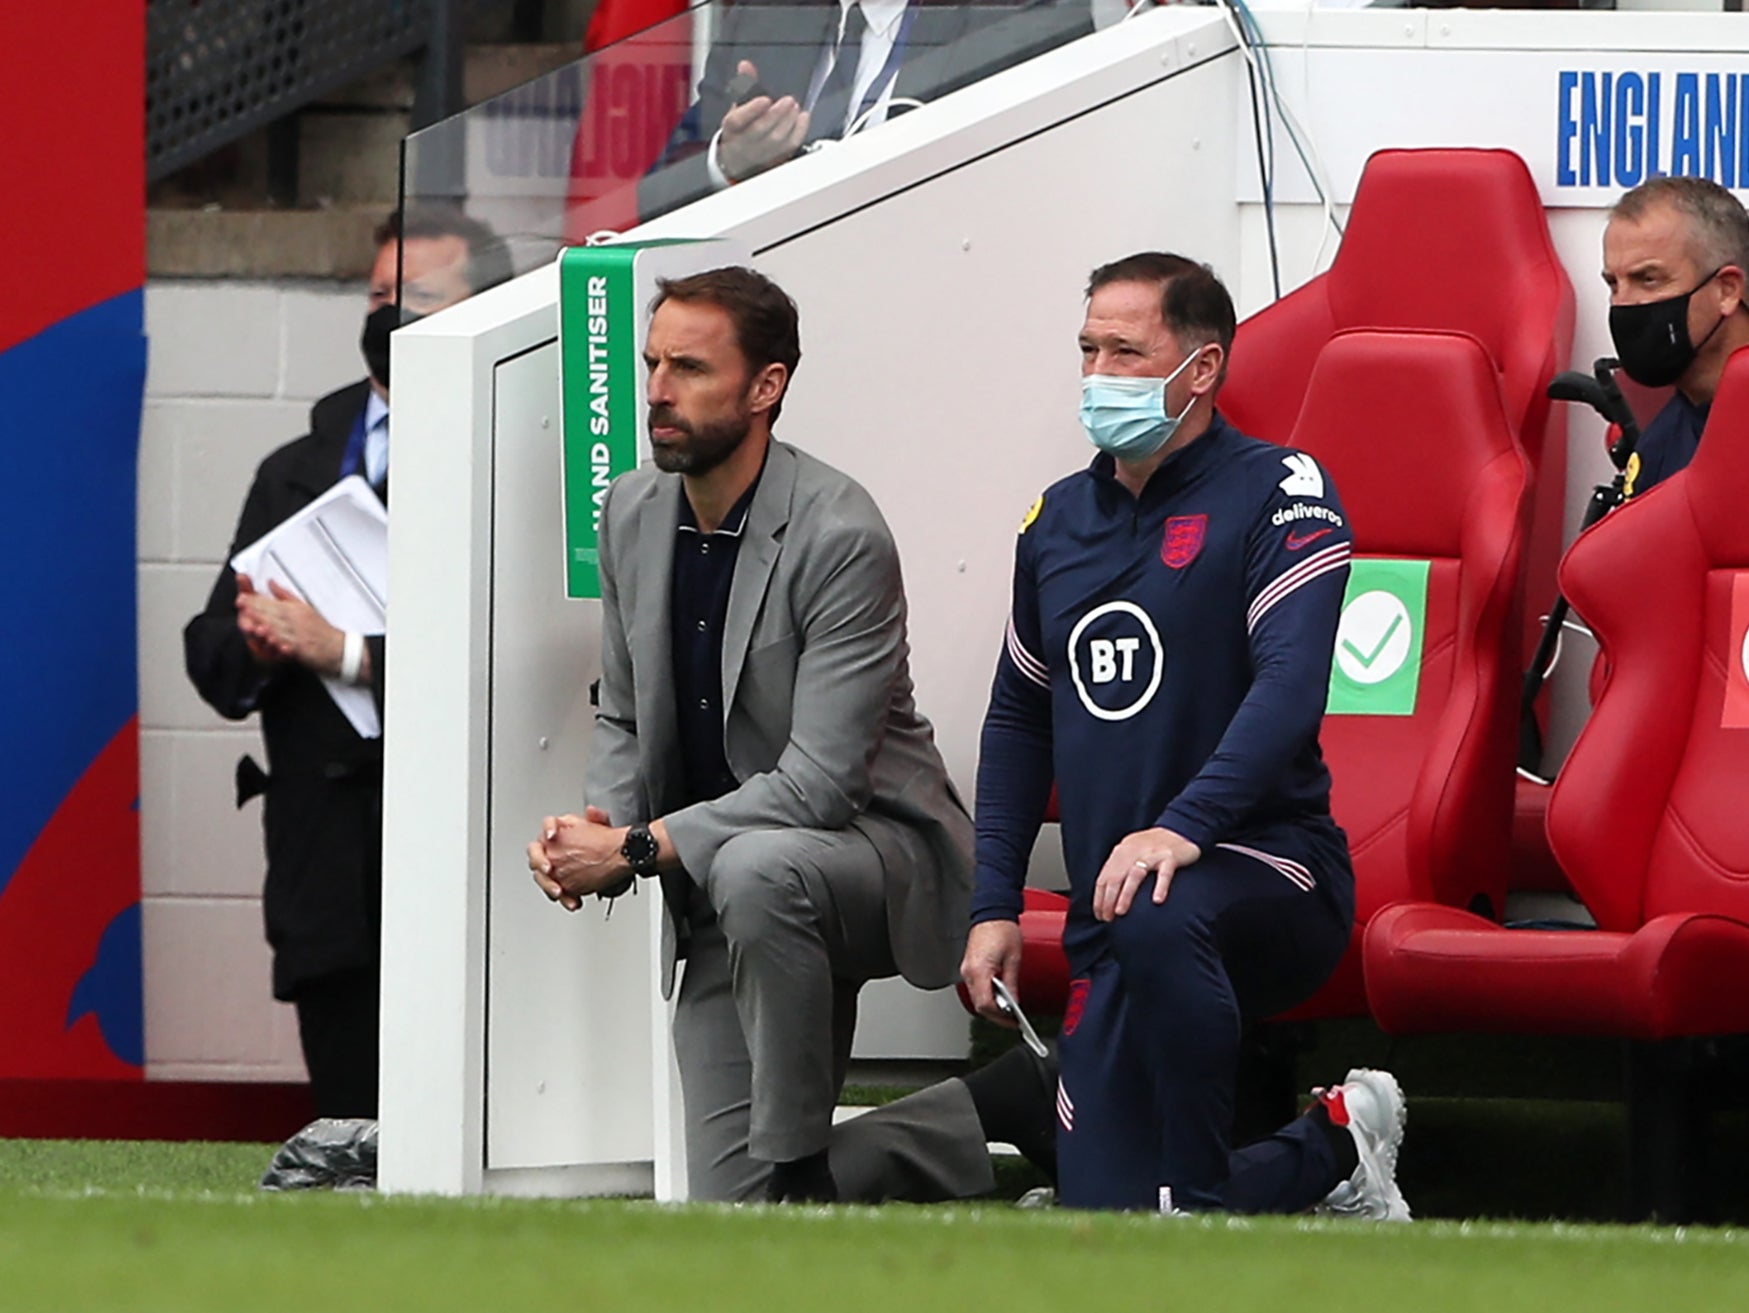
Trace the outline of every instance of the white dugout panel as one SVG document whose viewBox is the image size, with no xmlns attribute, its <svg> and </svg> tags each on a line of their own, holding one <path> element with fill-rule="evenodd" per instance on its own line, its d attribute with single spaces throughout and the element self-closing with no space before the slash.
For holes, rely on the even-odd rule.
<svg viewBox="0 0 1749 1313">
<path fill-rule="evenodd" d="M 555 271 L 536 272 L 396 334 L 396 473 L 384 890 L 383 1188 L 444 1192 L 682 1192 L 676 1097 L 663 1008 L 654 991 L 654 898 L 623 899 L 609 922 L 594 907 L 568 917 L 551 909 L 528 879 L 522 849 L 545 813 L 577 809 L 591 717 L 586 691 L 597 661 L 594 604 L 561 600 Z M 1145 14 L 637 230 L 635 236 L 737 237 L 802 306 L 803 355 L 778 434 L 855 475 L 891 521 L 905 564 L 916 687 L 955 779 L 971 795 L 978 731 L 1005 614 L 1014 527 L 1040 489 L 1086 458 L 1075 417 L 1082 288 L 1092 266 L 1132 250 L 1166 247 L 1206 258 L 1232 286 L 1243 314 L 1267 302 L 1269 279 L 1242 64 L 1223 21 L 1211 9 L 1176 7 Z M 1536 79 L 1506 76 L 1515 51 L 1620 56 L 1623 15 L 1383 12 L 1263 15 L 1288 100 L 1307 119 L 1345 205 L 1366 153 L 1389 145 L 1457 144 L 1512 146 L 1533 165 L 1549 157 L 1550 109 Z M 955 999 L 887 982 L 866 990 L 858 1056 L 961 1056 L 966 1023 Z M 1557 241 L 1579 294 L 1579 363 L 1606 349 L 1595 269 L 1604 202 L 1559 195 L 1539 173 Z M 1286 171 L 1277 213 L 1286 288 L 1316 273 L 1332 255 L 1320 213 Z M 1633 52 L 1741 49 L 1735 15 L 1665 15 L 1633 26 Z M 1431 118 L 1403 98 L 1437 54 L 1444 97 L 1454 51 L 1485 116 L 1446 96 Z M 1574 414 L 1573 507 L 1598 473 L 1596 429 Z M 1061 860 L 1047 841 L 1039 852 L 1047 875 Z"/>
<path fill-rule="evenodd" d="M 396 515 L 391 570 L 401 582 L 390 700 L 393 787 L 385 804 L 383 1180 L 386 1189 L 462 1193 L 670 1193 L 675 1154 L 657 1135 L 677 1123 L 668 1106 L 666 1013 L 654 989 L 653 899 L 628 901 L 610 923 L 597 914 L 557 915 L 528 879 L 522 851 L 545 814 L 574 809 L 593 720 L 587 690 L 597 659 L 596 612 L 564 601 L 559 548 L 557 342 L 551 270 L 479 297 L 397 377 Z"/>
</svg>

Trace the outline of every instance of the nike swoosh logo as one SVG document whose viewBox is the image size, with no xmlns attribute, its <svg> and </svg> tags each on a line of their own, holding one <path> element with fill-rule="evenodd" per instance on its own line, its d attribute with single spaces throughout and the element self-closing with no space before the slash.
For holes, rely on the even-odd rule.
<svg viewBox="0 0 1749 1313">
<path fill-rule="evenodd" d="M 1300 536 L 1290 531 L 1283 545 L 1290 551 L 1297 550 L 1331 533 L 1332 529 L 1324 528 Z"/>
</svg>

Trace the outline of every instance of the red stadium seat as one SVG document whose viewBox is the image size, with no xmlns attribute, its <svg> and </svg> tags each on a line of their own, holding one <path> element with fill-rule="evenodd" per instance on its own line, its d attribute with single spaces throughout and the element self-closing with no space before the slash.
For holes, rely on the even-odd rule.
<svg viewBox="0 0 1749 1313">
<path fill-rule="evenodd" d="M 1517 604 L 1529 504 L 1530 472 L 1513 436 L 1493 366 L 1479 342 L 1458 333 L 1357 331 L 1336 334 L 1321 354 L 1289 445 L 1311 452 L 1330 473 L 1354 528 L 1356 557 L 1430 561 L 1419 689 L 1411 716 L 1327 715 L 1320 738 L 1333 775 L 1332 812 L 1348 834 L 1356 875 L 1356 943 L 1332 981 L 1289 1019 L 1365 1015 L 1359 935 L 1372 914 L 1387 903 L 1413 898 L 1500 915 L 1510 857 L 1521 613 Z"/>
<path fill-rule="evenodd" d="M 1335 335 L 1321 355 L 1290 444 L 1315 455 L 1332 476 L 1355 532 L 1356 557 L 1412 559 L 1431 563 L 1419 685 L 1413 714 L 1327 716 L 1322 742 L 1334 776 L 1333 810 L 1352 841 L 1357 879 L 1357 924 L 1389 901 L 1423 898 L 1498 912 L 1503 896 L 1511 813 L 1517 679 L 1517 583 L 1530 476 L 1506 420 L 1492 363 L 1474 339 L 1450 333 L 1353 331 Z M 1059 942 L 1066 903 L 1055 896 L 1030 894 L 1021 922 L 1026 943 L 1021 1002 L 1027 1009 L 1061 1011 L 1068 981 Z M 1287 1019 L 1361 1015 L 1366 1011 L 1357 930 L 1354 947 L 1329 985 Z"/>
<path fill-rule="evenodd" d="M 1596 930 L 1503 929 L 1460 910 L 1413 901 L 1374 916 L 1365 939 L 1368 998 L 1378 1024 L 1395 1034 L 1450 1031 L 1616 1036 L 1636 1042 L 1634 1071 L 1644 1080 L 1635 1097 L 1635 1209 L 1680 1221 L 1692 1206 L 1688 1183 L 1698 1119 L 1688 1101 L 1688 1038 L 1749 1034 L 1749 810 L 1741 806 L 1741 782 L 1749 773 L 1749 519 L 1741 511 L 1741 489 L 1749 484 L 1749 350 L 1731 359 L 1691 468 L 1596 525 L 1570 550 L 1560 576 L 1567 595 L 1597 634 L 1610 667 L 1596 706 L 1555 784 L 1546 822 L 1554 855 L 1599 924 Z"/>
<path fill-rule="evenodd" d="M 1566 474 L 1565 406 L 1552 406 L 1545 393 L 1548 380 L 1570 363 L 1574 328 L 1574 292 L 1552 245 L 1543 206 L 1529 171 L 1516 153 L 1495 149 L 1380 150 L 1369 159 L 1359 182 L 1342 241 L 1329 270 L 1239 325 L 1222 404 L 1240 430 L 1274 441 L 1285 441 L 1297 416 L 1312 367 L 1324 342 L 1340 330 L 1361 327 L 1432 329 L 1467 333 L 1481 343 L 1499 371 L 1507 418 L 1534 473 L 1533 511 L 1523 574 L 1522 660 L 1529 660 L 1540 632 L 1536 621 L 1552 600 L 1563 535 Z M 1513 887 L 1549 888 L 1546 855 L 1533 817 L 1516 860 Z M 1522 806 L 1538 810 L 1541 801 L 1532 788 Z"/>
<path fill-rule="evenodd" d="M 1571 285 L 1555 252 L 1536 185 L 1520 157 L 1502 149 L 1380 150 L 1369 159 L 1360 179 L 1340 246 L 1329 270 L 1239 325 L 1221 406 L 1242 432 L 1284 443 L 1297 418 L 1318 353 L 1333 334 L 1349 328 L 1425 329 L 1466 333 L 1480 342 L 1498 370 L 1507 420 L 1532 468 L 1536 489 L 1525 576 L 1532 619 L 1548 605 L 1561 548 L 1566 476 L 1565 407 L 1551 405 L 1545 388 L 1555 373 L 1568 367 L 1573 344 L 1574 300 Z M 1525 628 L 1526 658 L 1535 641 L 1534 628 Z"/>
</svg>

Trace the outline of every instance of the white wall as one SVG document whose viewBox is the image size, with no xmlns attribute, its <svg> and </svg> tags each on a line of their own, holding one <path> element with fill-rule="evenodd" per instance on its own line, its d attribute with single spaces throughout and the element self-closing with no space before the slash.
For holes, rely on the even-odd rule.
<svg viewBox="0 0 1749 1313">
<path fill-rule="evenodd" d="M 363 285 L 159 280 L 145 291 L 149 362 L 140 451 L 138 541 L 142 860 L 146 1061 L 148 1078 L 200 1080 L 295 1080 L 303 1078 L 294 1014 L 272 1000 L 260 909 L 263 868 L 259 801 L 234 809 L 233 769 L 241 753 L 262 754 L 254 722 L 228 723 L 201 702 L 183 672 L 181 628 L 202 605 L 229 544 L 256 464 L 274 448 L 304 433 L 312 400 L 363 375 L 357 344 L 364 308 Z"/>
</svg>

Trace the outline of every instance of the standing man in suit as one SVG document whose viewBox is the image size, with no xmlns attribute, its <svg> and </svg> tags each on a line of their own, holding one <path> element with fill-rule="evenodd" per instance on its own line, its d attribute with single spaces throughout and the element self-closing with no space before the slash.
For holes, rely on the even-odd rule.
<svg viewBox="0 0 1749 1313">
<path fill-rule="evenodd" d="M 790 160 L 815 141 L 840 139 L 862 118 L 880 123 L 895 97 L 935 98 L 970 80 L 1092 30 L 1086 4 L 1016 0 L 994 4 L 965 0 L 943 4 L 920 0 L 792 0 L 778 5 L 745 0 L 724 12 L 693 104 L 639 190 L 639 214 L 647 220 Z M 986 47 L 958 46 L 933 62 L 925 57 L 1005 19 L 1014 20 Z"/>
<path fill-rule="evenodd" d="M 583 815 L 548 818 L 527 852 L 535 880 L 548 897 L 575 911 L 587 894 L 619 895 L 641 876 L 658 880 L 686 966 L 673 1025 L 684 1095 L 691 1194 L 696 1199 L 830 1200 L 838 1195 L 827 1150 L 863 981 L 898 974 L 926 989 L 955 981 L 970 889 L 971 825 L 913 697 L 900 566 L 893 538 L 868 493 L 846 476 L 771 435 L 800 352 L 795 304 L 779 287 L 750 269 L 725 268 L 661 284 L 645 350 L 653 463 L 614 482 L 600 514 L 604 670 Z M 673 953 L 664 953 L 664 992 L 672 988 Z"/>
<path fill-rule="evenodd" d="M 321 679 L 328 675 L 370 689 L 382 714 L 384 638 L 340 632 L 304 601 L 283 590 L 261 591 L 223 565 L 205 607 L 184 627 L 185 667 L 202 698 L 226 719 L 241 720 L 258 711 L 271 776 L 247 756 L 237 765 L 237 805 L 262 794 L 267 870 L 263 912 L 273 956 L 273 995 L 294 1004 L 318 1117 L 375 1117 L 377 1105 L 382 755 L 380 740 L 361 737 L 330 697 Z M 309 434 L 276 450 L 260 465 L 244 505 L 227 561 L 350 474 L 363 474 L 386 502 L 389 441 L 388 337 L 394 326 L 442 309 L 511 274 L 508 256 L 491 230 L 455 210 L 394 213 L 378 229 L 361 348 L 370 376 L 320 399 L 312 409 Z"/>
</svg>

